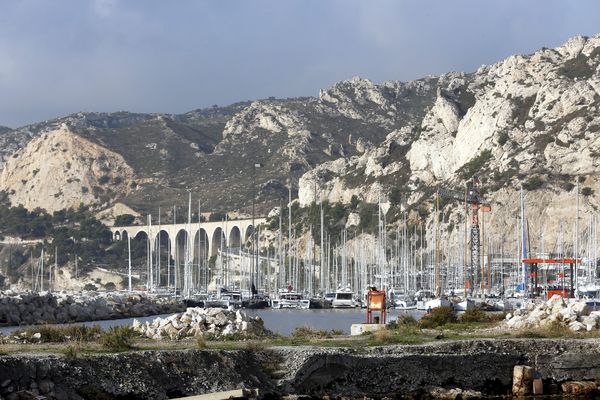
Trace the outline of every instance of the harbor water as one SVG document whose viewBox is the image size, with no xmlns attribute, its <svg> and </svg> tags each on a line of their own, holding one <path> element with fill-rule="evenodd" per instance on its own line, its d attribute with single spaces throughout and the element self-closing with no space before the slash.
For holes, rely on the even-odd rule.
<svg viewBox="0 0 600 400">
<path fill-rule="evenodd" d="M 249 315 L 261 317 L 267 329 L 277 334 L 289 336 L 297 327 L 309 327 L 314 329 L 330 331 L 334 330 L 349 334 L 351 324 L 366 322 L 366 309 L 355 309 L 316 309 L 298 310 L 294 309 L 284 310 L 261 309 L 253 310 L 242 310 Z M 68 325 L 83 325 L 92 326 L 97 325 L 104 329 L 120 325 L 132 325 L 134 318 L 143 323 L 159 317 L 165 317 L 169 315 L 156 315 L 154 316 L 85 322 Z M 426 313 L 423 311 L 411 310 L 407 311 L 399 310 L 388 310 L 388 321 L 395 320 L 398 316 L 409 315 L 419 320 Z M 19 329 L 24 329 L 24 326 L 0 327 L 0 334 L 7 335 Z"/>
</svg>

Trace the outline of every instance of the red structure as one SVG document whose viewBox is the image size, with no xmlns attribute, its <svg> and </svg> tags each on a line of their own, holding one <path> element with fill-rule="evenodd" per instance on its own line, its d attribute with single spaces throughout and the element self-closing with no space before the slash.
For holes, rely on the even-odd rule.
<svg viewBox="0 0 600 400">
<path fill-rule="evenodd" d="M 367 296 L 367 324 L 379 323 L 386 324 L 386 295 L 385 291 L 379 291 L 374 287 L 369 289 Z M 373 311 L 378 312 L 380 315 L 374 319 L 372 313 Z"/>
<path fill-rule="evenodd" d="M 522 262 L 530 265 L 530 270 L 531 285 L 534 295 L 539 295 L 538 290 L 538 264 L 563 264 L 563 272 L 557 274 L 562 277 L 562 283 L 559 288 L 547 291 L 549 299 L 554 295 L 564 297 L 575 298 L 574 287 L 574 265 L 581 260 L 572 258 L 552 259 L 530 258 L 528 259 L 523 259 Z M 569 281 L 569 290 L 567 286 L 564 281 L 565 275 L 564 265 L 569 265 L 569 270 L 570 274 Z"/>
</svg>

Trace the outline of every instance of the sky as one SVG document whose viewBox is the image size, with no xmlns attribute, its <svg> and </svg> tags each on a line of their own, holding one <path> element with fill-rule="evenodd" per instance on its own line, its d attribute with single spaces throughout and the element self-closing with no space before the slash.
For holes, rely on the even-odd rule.
<svg viewBox="0 0 600 400">
<path fill-rule="evenodd" d="M 0 125 L 16 127 L 81 111 L 116 111 L 180 113 L 200 108 L 268 97 L 317 96 L 320 88 L 330 87 L 338 81 L 360 76 L 378 83 L 388 80 L 410 80 L 451 71 L 473 71 L 483 64 L 492 64 L 512 54 L 526 54 L 542 47 L 556 47 L 575 35 L 591 36 L 600 33 L 600 0 L 363 0 L 176 0 L 0 0 Z"/>
</svg>

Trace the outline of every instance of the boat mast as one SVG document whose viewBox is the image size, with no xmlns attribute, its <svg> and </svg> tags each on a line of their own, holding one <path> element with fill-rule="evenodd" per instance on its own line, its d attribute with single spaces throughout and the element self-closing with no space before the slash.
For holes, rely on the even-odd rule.
<svg viewBox="0 0 600 400">
<path fill-rule="evenodd" d="M 520 193 L 520 197 L 521 219 L 521 259 L 522 270 L 522 279 L 523 289 L 525 297 L 527 297 L 527 265 L 522 260 L 527 257 L 527 252 L 526 229 L 524 205 L 524 196 L 523 187 L 521 184 Z"/>
<path fill-rule="evenodd" d="M 128 291 L 131 292 L 132 290 L 132 274 L 131 255 L 131 239 L 129 234 L 127 235 L 128 247 Z"/>
<path fill-rule="evenodd" d="M 151 232 L 151 217 L 150 213 L 147 217 L 147 228 L 148 226 L 147 244 L 147 291 L 150 292 L 153 290 L 153 264 L 152 255 Z"/>
<path fill-rule="evenodd" d="M 156 246 L 157 258 L 156 281 L 156 286 L 160 288 L 160 277 L 161 261 L 160 252 L 161 242 L 160 238 L 161 234 L 161 208 L 159 204 L 158 211 L 158 237 L 156 238 L 157 242 Z"/>
<path fill-rule="evenodd" d="M 576 186 L 576 212 L 575 229 L 574 252 L 575 263 L 574 267 L 575 281 L 575 293 L 577 293 L 579 288 L 578 269 L 579 245 L 579 179 L 577 179 Z"/>
</svg>

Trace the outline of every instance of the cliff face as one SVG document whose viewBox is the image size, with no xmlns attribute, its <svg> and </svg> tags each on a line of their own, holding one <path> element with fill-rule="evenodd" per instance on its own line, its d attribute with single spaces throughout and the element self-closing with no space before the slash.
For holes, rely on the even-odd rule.
<svg viewBox="0 0 600 400">
<path fill-rule="evenodd" d="M 599 193 L 600 133 L 600 35 L 592 38 L 575 37 L 556 49 L 543 49 L 529 56 L 514 56 L 468 75 L 452 73 L 438 78 L 435 98 L 426 108 L 423 118 L 390 132 L 384 141 L 357 147 L 363 154 L 322 164 L 300 177 L 300 204 L 308 204 L 316 198 L 347 202 L 353 194 L 371 201 L 378 198 L 385 200 L 391 187 L 399 187 L 406 206 L 413 209 L 424 206 L 431 209 L 434 189 L 441 186 L 462 190 L 466 181 L 475 175 L 480 178 L 485 196 L 493 202 L 494 212 L 485 217 L 491 232 L 502 232 L 507 238 L 495 237 L 496 241 L 511 241 L 518 213 L 520 184 L 527 188 L 526 201 L 532 240 L 539 245 L 540 236 L 544 234 L 546 243 L 555 243 L 559 230 L 571 232 L 575 220 L 576 196 L 573 184 L 579 180 L 586 196 L 581 197 L 583 225 L 600 204 L 591 193 Z M 451 204 L 442 210 L 448 220 L 461 227 L 461 208 Z"/>
<path fill-rule="evenodd" d="M 58 129 L 47 132 L 29 142 L 26 147 L 16 153 L 6 162 L 0 178 L 0 189 L 7 193 L 12 204 L 21 204 L 29 209 L 43 208 L 51 212 L 71 207 L 77 208 L 80 203 L 95 205 L 106 203 L 128 193 L 134 173 L 122 156 L 82 138 L 64 126 Z"/>
<path fill-rule="evenodd" d="M 530 189 L 527 202 L 531 215 L 537 216 L 531 229 L 557 231 L 561 218 L 565 224 L 574 209 L 574 183 L 578 178 L 588 194 L 600 191 L 597 177 L 600 158 L 600 71 L 600 35 L 590 38 L 576 37 L 556 49 L 542 49 L 531 55 L 517 55 L 470 73 L 451 73 L 410 82 L 388 82 L 378 84 L 356 77 L 320 91 L 317 98 L 270 99 L 200 110 L 180 115 L 115 113 L 81 113 L 0 134 L 0 157 L 5 163 L 1 187 L 11 191 L 11 202 L 53 209 L 82 201 L 107 206 L 119 201 L 143 213 L 155 209 L 158 204 L 186 204 L 188 186 L 201 197 L 204 209 L 226 211 L 250 206 L 255 162 L 266 166 L 256 170 L 257 196 L 265 211 L 287 196 L 289 180 L 297 187 L 300 203 L 305 205 L 317 199 L 348 202 L 354 194 L 366 201 L 386 200 L 392 187 L 400 190 L 404 205 L 412 209 L 429 206 L 435 187 L 442 185 L 460 190 L 468 179 L 478 175 L 486 196 L 496 202 L 489 221 L 495 228 L 513 221 L 518 202 L 516 189 L 523 183 Z M 74 136 L 112 152 L 111 179 L 121 176 L 123 182 L 135 181 L 134 187 L 123 185 L 105 192 L 105 202 L 91 195 L 81 196 L 82 188 L 97 186 L 96 178 L 71 182 L 61 195 L 51 176 L 35 178 L 43 169 L 32 159 L 41 157 L 33 148 L 39 137 L 60 128 L 63 123 Z M 592 212 L 598 205 L 593 195 L 582 200 L 583 212 Z M 460 222 L 458 207 L 445 206 L 450 221 Z M 52 183 L 46 193 L 32 192 L 43 180 Z M 48 165 L 63 151 L 45 152 Z"/>
</svg>

